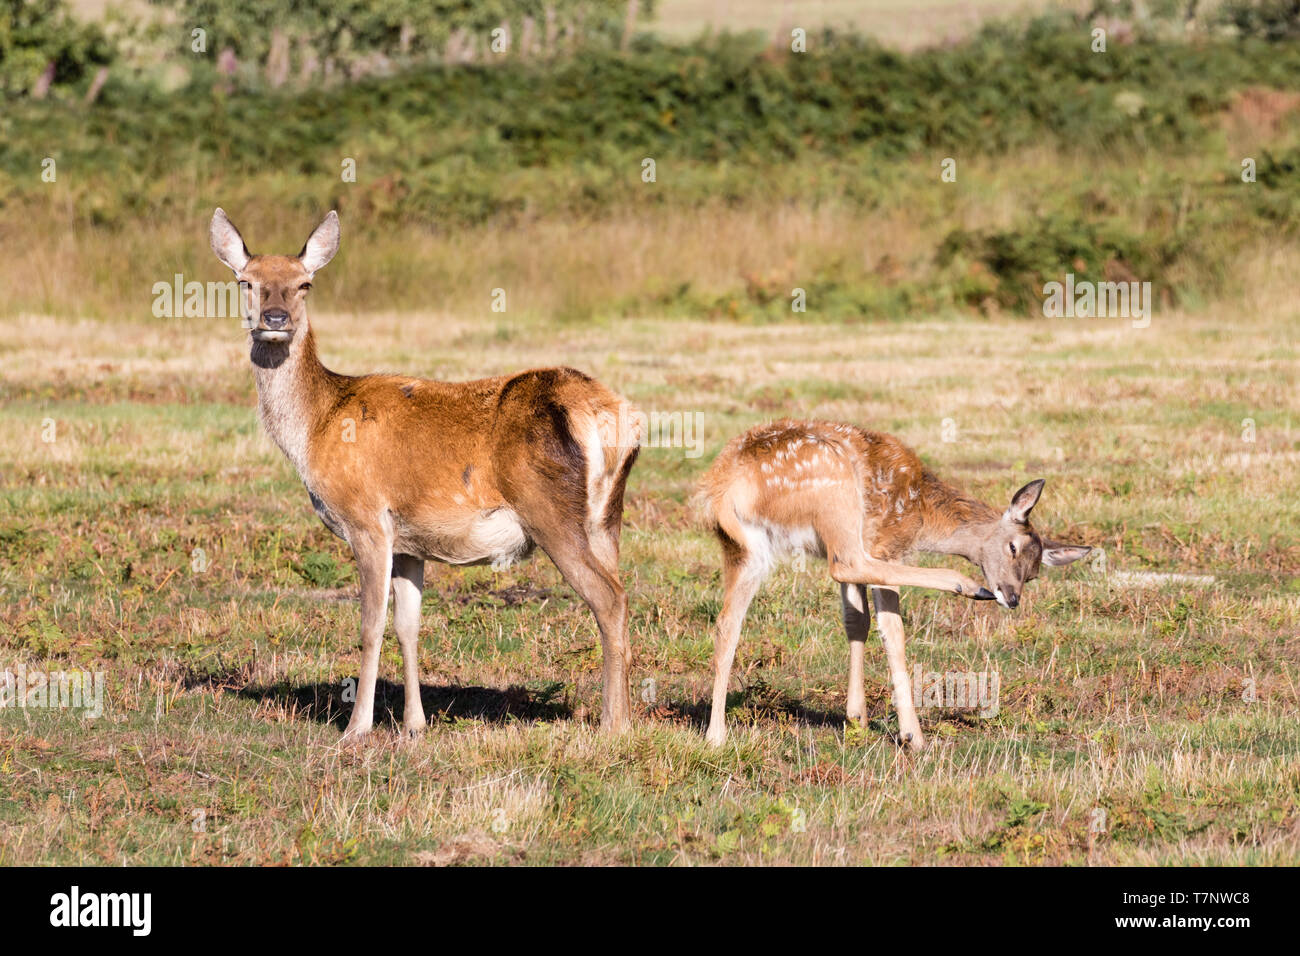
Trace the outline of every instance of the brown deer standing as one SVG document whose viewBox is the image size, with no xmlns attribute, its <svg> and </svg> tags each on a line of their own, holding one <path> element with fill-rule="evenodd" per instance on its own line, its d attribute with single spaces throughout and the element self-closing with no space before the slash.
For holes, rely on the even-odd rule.
<svg viewBox="0 0 1300 956">
<path fill-rule="evenodd" d="M 1017 491 L 1005 513 L 957 492 L 925 468 L 916 454 L 891 436 L 840 423 L 785 420 L 755 428 L 729 442 L 703 477 L 700 486 L 723 552 L 725 597 L 715 636 L 714 683 L 708 740 L 715 745 L 724 743 L 726 695 L 744 617 L 761 584 L 778 560 L 800 554 L 828 557 L 831 577 L 840 584 L 844 621 L 850 645 L 850 672 L 846 711 L 849 719 L 862 720 L 865 714 L 864 647 L 870 624 L 865 588 L 872 587 L 879 629 L 887 653 L 902 741 L 918 751 L 924 747 L 905 664 L 898 586 L 932 587 L 979 600 L 997 599 L 1003 607 L 1016 608 L 1024 583 L 1036 577 L 1041 564 L 1066 565 L 1089 553 L 1089 547 L 1059 544 L 1040 537 L 1028 520 L 1045 480 L 1035 480 Z M 994 592 L 952 569 L 914 567 L 902 562 L 913 550 L 959 555 L 979 566 Z"/>
<path fill-rule="evenodd" d="M 331 210 L 297 256 L 251 255 L 235 227 L 219 207 L 210 225 L 211 248 L 242 284 L 261 418 L 270 436 L 296 468 L 323 523 L 352 546 L 360 577 L 362 662 L 356 702 L 343 739 L 363 737 L 372 727 L 374 695 L 390 585 L 394 596 L 394 625 L 403 658 L 405 696 L 403 728 L 413 734 L 425 726 L 419 681 L 417 643 L 425 560 L 504 567 L 540 546 L 595 614 L 603 655 L 602 729 L 621 732 L 630 724 L 627 599 L 617 571 L 625 483 L 638 451 L 639 435 L 623 423 L 638 421 L 625 400 L 580 371 L 552 367 L 470 382 L 448 383 L 395 375 L 345 376 L 326 369 L 319 360 L 304 304 L 314 275 L 331 260 L 339 247 L 339 222 Z"/>
</svg>

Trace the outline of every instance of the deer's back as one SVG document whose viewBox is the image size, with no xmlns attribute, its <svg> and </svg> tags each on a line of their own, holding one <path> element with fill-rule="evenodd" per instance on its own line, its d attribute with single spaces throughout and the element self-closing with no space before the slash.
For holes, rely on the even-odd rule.
<svg viewBox="0 0 1300 956">
<path fill-rule="evenodd" d="M 390 516 L 398 543 L 417 556 L 457 563 L 488 561 L 528 551 L 526 506 L 520 499 L 544 486 L 544 499 L 572 511 L 583 507 L 593 456 L 602 470 L 606 463 L 604 443 L 593 444 L 597 415 L 616 416 L 620 397 L 581 372 L 556 367 L 456 384 L 387 374 L 339 380 L 338 399 L 321 419 L 310 442 L 308 474 L 303 476 L 319 513 L 328 512 L 345 530 Z"/>
</svg>

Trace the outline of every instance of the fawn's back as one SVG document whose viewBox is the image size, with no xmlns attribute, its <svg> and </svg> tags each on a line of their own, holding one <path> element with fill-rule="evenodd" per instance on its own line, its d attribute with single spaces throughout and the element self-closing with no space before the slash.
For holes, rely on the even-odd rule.
<svg viewBox="0 0 1300 956">
<path fill-rule="evenodd" d="M 844 423 L 786 420 L 753 428 L 729 442 L 700 481 L 708 512 L 720 531 L 739 545 L 769 550 L 772 561 L 800 551 L 825 556 L 818 529 L 824 522 L 859 522 L 863 546 L 873 557 L 894 558 L 907 551 L 921 523 L 922 493 L 925 470 L 918 456 L 894 437 Z"/>
</svg>

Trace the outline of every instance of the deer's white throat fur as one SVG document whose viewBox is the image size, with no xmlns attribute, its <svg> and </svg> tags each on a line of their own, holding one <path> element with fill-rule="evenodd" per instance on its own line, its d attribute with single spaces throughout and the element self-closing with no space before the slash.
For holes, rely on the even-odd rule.
<svg viewBox="0 0 1300 956">
<path fill-rule="evenodd" d="M 323 372 L 311 342 L 309 329 L 304 324 L 286 346 L 278 343 L 253 343 L 252 349 L 270 357 L 282 350 L 288 354 L 280 365 L 262 365 L 253 361 L 261 420 L 268 434 L 293 465 L 301 480 L 311 487 L 308 459 L 308 446 L 312 425 L 312 396 L 310 392 L 314 372 Z"/>
</svg>

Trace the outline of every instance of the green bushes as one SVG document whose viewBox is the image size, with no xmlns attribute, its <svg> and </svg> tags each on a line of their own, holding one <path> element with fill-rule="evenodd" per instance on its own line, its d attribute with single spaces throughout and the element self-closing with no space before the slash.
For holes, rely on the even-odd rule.
<svg viewBox="0 0 1300 956">
<path fill-rule="evenodd" d="M 100 30 L 72 18 L 61 0 L 0 0 L 0 98 L 38 91 L 42 95 L 50 88 L 56 89 L 78 83 L 91 68 L 111 63 L 114 53 Z M 41 80 L 47 70 L 51 71 L 46 80 Z"/>
<path fill-rule="evenodd" d="M 1046 281 L 1060 280 L 1067 271 L 1074 274 L 1077 281 L 1113 281 L 1122 275 L 1132 275 L 1144 281 L 1165 282 L 1164 268 L 1182 252 L 1179 241 L 1147 234 L 1137 235 L 1116 224 L 1091 222 L 1076 218 L 1053 215 L 1018 224 L 1017 228 L 983 232 L 951 231 L 937 250 L 936 262 L 941 268 L 963 263 L 967 266 L 957 287 L 957 301 L 970 305 L 980 305 L 990 298 L 1004 308 L 1026 310 L 1042 300 L 1042 287 Z"/>
<path fill-rule="evenodd" d="M 620 36 L 626 0 L 425 0 L 151 0 L 153 5 L 170 8 L 185 28 L 176 32 L 185 42 L 185 53 L 193 52 L 193 29 L 203 30 L 202 45 L 210 54 L 227 48 L 253 67 L 252 73 L 279 87 L 291 77 L 308 86 L 326 78 L 375 72 L 447 56 L 453 60 L 472 51 L 480 58 L 488 54 L 492 31 L 502 26 L 509 33 L 496 39 L 514 52 L 527 45 L 534 54 L 571 45 L 578 32 L 583 43 Z M 653 9 L 648 1 L 640 6 L 643 15 Z M 191 65 L 204 62 L 189 56 Z"/>
<path fill-rule="evenodd" d="M 986 34 L 961 47 L 902 56 L 854 38 L 826 38 L 816 53 L 773 61 L 747 40 L 732 38 L 680 48 L 652 44 L 628 55 L 598 49 L 558 62 L 420 69 L 302 96 L 289 93 L 222 93 L 202 84 L 168 95 L 146 87 L 111 84 L 94 109 L 20 103 L 0 120 L 0 170 L 13 176 L 30 168 L 34 154 L 52 140 L 117 192 L 181 168 L 242 178 L 273 166 L 287 175 L 334 178 L 344 156 L 356 158 L 368 183 L 386 182 L 387 197 L 372 196 L 369 205 L 381 220 L 468 222 L 521 208 L 511 182 L 522 172 L 549 169 L 563 192 L 543 197 L 543 207 L 609 204 L 639 179 L 641 159 L 654 157 L 670 182 L 686 164 L 732 163 L 758 170 L 798 158 L 849 156 L 865 146 L 886 161 L 928 152 L 949 155 L 996 152 L 1042 143 L 1086 150 L 1180 145 L 1199 141 L 1213 116 L 1243 84 L 1300 87 L 1300 45 L 1274 49 L 1266 57 L 1253 43 L 1131 44 L 1099 56 L 1088 52 L 1085 33 L 1029 34 L 1010 40 Z"/>
<path fill-rule="evenodd" d="M 1217 13 L 1218 22 L 1231 26 L 1243 36 L 1257 37 L 1269 40 L 1288 40 L 1300 37 L 1300 0 L 1226 0 Z"/>
</svg>

